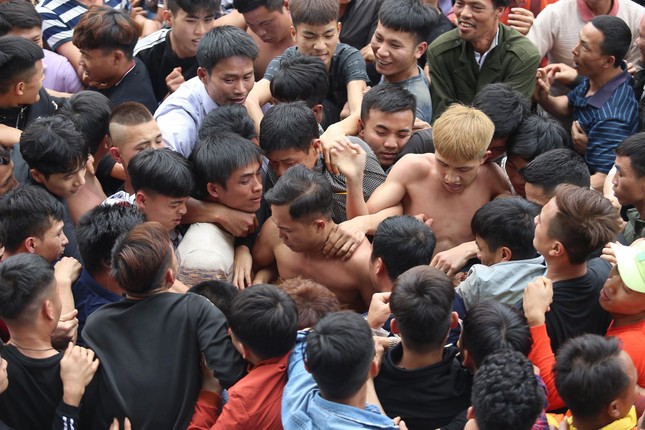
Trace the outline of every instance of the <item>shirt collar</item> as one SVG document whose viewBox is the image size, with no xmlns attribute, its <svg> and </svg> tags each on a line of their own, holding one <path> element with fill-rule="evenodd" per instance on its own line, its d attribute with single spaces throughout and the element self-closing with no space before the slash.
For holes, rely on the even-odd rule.
<svg viewBox="0 0 645 430">
<path fill-rule="evenodd" d="M 629 80 L 631 77 L 627 71 L 624 63 L 621 64 L 622 72 L 608 82 L 589 98 L 587 102 L 590 105 L 596 108 L 600 108 L 611 96 L 618 86 Z"/>
<path fill-rule="evenodd" d="M 474 53 L 475 55 L 475 59 L 478 64 L 480 71 L 489 53 L 498 45 L 499 31 L 499 25 L 495 36 L 489 48 L 485 53 L 481 54 L 475 51 Z"/>
<path fill-rule="evenodd" d="M 596 16 L 590 9 L 587 4 L 585 0 L 576 0 L 578 9 L 583 20 L 583 21 L 587 22 L 591 20 Z M 612 6 L 608 14 L 610 16 L 616 16 L 619 8 L 619 0 L 612 0 Z"/>
</svg>

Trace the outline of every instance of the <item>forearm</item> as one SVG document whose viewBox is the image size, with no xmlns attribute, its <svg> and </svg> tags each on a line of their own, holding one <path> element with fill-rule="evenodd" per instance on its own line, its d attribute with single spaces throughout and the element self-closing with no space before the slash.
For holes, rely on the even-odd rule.
<svg viewBox="0 0 645 430">
<path fill-rule="evenodd" d="M 591 176 L 591 187 L 595 190 L 601 192 L 602 192 L 604 187 L 606 178 L 607 178 L 607 174 L 598 172 L 592 175 Z"/>
<path fill-rule="evenodd" d="M 187 213 L 182 218 L 182 223 L 187 224 L 191 224 L 199 222 L 203 222 L 218 223 L 224 215 L 223 211 L 226 210 L 224 206 L 218 203 L 201 201 L 193 198 L 190 198 L 187 202 Z"/>
<path fill-rule="evenodd" d="M 357 177 L 346 177 L 346 186 L 347 190 L 346 201 L 346 215 L 348 220 L 358 216 L 369 215 L 369 211 L 366 203 L 364 199 L 363 184 L 363 179 L 364 175 L 362 171 Z"/>
<path fill-rule="evenodd" d="M 19 142 L 22 132 L 22 131 L 16 128 L 12 127 L 2 124 L 0 124 L 0 145 L 11 148 L 12 147 Z"/>
<path fill-rule="evenodd" d="M 220 395 L 214 392 L 203 390 L 201 390 L 195 405 L 193 416 L 187 430 L 209 430 L 216 422 L 220 414 L 222 399 Z"/>
<path fill-rule="evenodd" d="M 387 208 L 373 214 L 365 215 L 360 216 L 355 218 L 361 221 L 363 226 L 363 230 L 365 234 L 370 236 L 374 235 L 379 224 L 385 219 L 391 216 L 399 215 L 403 215 L 402 205 L 398 205 L 393 207 Z"/>
<path fill-rule="evenodd" d="M 555 385 L 555 376 L 553 370 L 555 363 L 555 358 L 545 324 L 530 327 L 533 340 L 533 344 L 529 354 L 529 358 L 534 365 L 538 367 L 540 371 L 540 375 L 546 385 L 549 406 L 548 407 L 549 410 L 559 409 L 565 406 L 558 394 Z"/>
</svg>

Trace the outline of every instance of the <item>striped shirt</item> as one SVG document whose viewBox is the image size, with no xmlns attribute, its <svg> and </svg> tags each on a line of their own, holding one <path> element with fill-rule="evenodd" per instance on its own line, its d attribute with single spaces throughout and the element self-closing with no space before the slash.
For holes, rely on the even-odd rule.
<svg viewBox="0 0 645 430">
<path fill-rule="evenodd" d="M 61 45 L 72 40 L 73 30 L 78 23 L 81 16 L 88 10 L 87 6 L 75 0 L 45 0 L 36 7 L 41 16 L 43 21 L 42 26 L 43 38 L 52 50 L 56 50 Z M 130 5 L 128 0 L 105 0 L 104 4 L 117 9 L 130 10 Z"/>
<path fill-rule="evenodd" d="M 567 95 L 569 104 L 573 111 L 573 119 L 578 121 L 583 130 L 588 135 L 588 142 L 585 159 L 592 173 L 608 173 L 615 161 L 615 148 L 627 137 L 637 132 L 639 123 L 638 112 L 638 104 L 631 83 L 631 77 L 624 69 L 621 74 L 611 80 L 591 96 L 585 97 L 590 85 L 588 77 L 584 77 L 581 83 Z"/>
</svg>

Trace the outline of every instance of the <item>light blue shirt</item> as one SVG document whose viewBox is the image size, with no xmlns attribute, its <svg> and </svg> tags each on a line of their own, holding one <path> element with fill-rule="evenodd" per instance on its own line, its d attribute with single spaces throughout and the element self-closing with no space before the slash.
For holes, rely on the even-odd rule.
<svg viewBox="0 0 645 430">
<path fill-rule="evenodd" d="M 429 123 L 431 122 L 433 113 L 432 106 L 432 100 L 431 96 L 430 83 L 422 69 L 417 65 L 418 74 L 404 81 L 392 83 L 385 82 L 382 76 L 379 85 L 385 84 L 388 85 L 397 85 L 405 89 L 415 96 L 416 102 L 416 118 Z"/>
</svg>

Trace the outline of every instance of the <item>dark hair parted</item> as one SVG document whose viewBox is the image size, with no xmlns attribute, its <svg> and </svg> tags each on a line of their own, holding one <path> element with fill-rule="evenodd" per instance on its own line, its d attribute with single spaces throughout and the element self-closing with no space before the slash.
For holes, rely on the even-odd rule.
<svg viewBox="0 0 645 430">
<path fill-rule="evenodd" d="M 570 149 L 563 148 L 561 149 L 554 149 L 539 155 L 525 167 L 520 169 L 520 173 L 527 183 L 540 187 L 545 195 L 553 195 L 556 187 L 561 184 L 571 184 L 589 188 L 590 186 L 590 174 L 584 158 Z"/>
<path fill-rule="evenodd" d="M 566 131 L 558 121 L 552 118 L 547 118 L 537 114 L 530 114 L 525 117 L 521 123 L 509 137 L 507 143 L 507 151 L 508 155 L 516 155 L 529 162 L 539 155 L 551 150 L 564 148 L 568 141 L 568 136 Z"/>
<path fill-rule="evenodd" d="M 545 406 L 546 400 L 543 388 L 538 383 L 533 369 L 533 365 L 524 354 L 513 351 L 505 351 L 492 354 L 486 358 L 474 376 L 472 392 L 472 403 L 477 425 L 480 430 L 530 430 Z"/>
<path fill-rule="evenodd" d="M 494 300 L 484 300 L 469 309 L 463 321 L 463 327 L 461 337 L 461 348 L 467 351 L 475 366 L 479 367 L 485 358 L 494 353 L 504 351 L 516 351 L 528 357 L 532 344 L 532 339 L 529 327 L 524 315 L 514 308 Z"/>
<path fill-rule="evenodd" d="M 626 374 L 621 356 L 622 350 L 619 339 L 615 337 L 606 338 L 593 334 L 587 334 L 567 340 L 560 348 L 556 355 L 556 362 L 554 367 L 555 383 L 558 393 L 569 408 L 574 417 L 591 418 L 598 416 L 607 405 L 620 396 L 630 383 L 629 376 Z"/>
<path fill-rule="evenodd" d="M 40 117 L 30 123 L 22 134 L 20 140 L 20 150 L 22 156 L 31 169 L 35 169 L 46 177 L 52 174 L 60 173 L 67 174 L 78 171 L 84 167 L 89 157 L 89 150 L 85 138 L 70 119 L 61 115 L 56 115 L 47 117 Z"/>
<path fill-rule="evenodd" d="M 30 184 L 17 186 L 0 198 L 0 224 L 2 232 L 3 242 L 6 251 L 14 253 L 18 250 L 25 239 L 32 236 L 42 238 L 46 231 L 50 229 L 54 223 L 64 219 L 65 211 L 63 204 L 42 187 Z"/>
<path fill-rule="evenodd" d="M 639 178 L 645 176 L 645 132 L 641 132 L 630 136 L 618 145 L 615 151 L 617 156 L 629 157 L 631 163 L 631 167 Z"/>
<path fill-rule="evenodd" d="M 189 15 L 195 15 L 202 11 L 215 15 L 219 12 L 220 4 L 220 0 L 167 0 L 167 8 L 176 16 L 181 9 Z"/>
<path fill-rule="evenodd" d="M 28 81 L 37 71 L 36 66 L 36 62 L 43 59 L 44 55 L 43 50 L 34 42 L 25 38 L 17 36 L 2 36 L 0 39 L 0 94 L 6 94 L 13 84 L 18 81 Z"/>
<path fill-rule="evenodd" d="M 299 55 L 282 59 L 278 70 L 270 83 L 270 88 L 271 94 L 277 103 L 281 103 L 299 101 L 303 101 L 310 109 L 317 105 L 322 104 L 327 94 L 329 86 L 329 77 L 325 64 L 320 58 L 313 56 Z"/>
<path fill-rule="evenodd" d="M 42 23 L 42 19 L 32 3 L 22 0 L 11 0 L 0 3 L 0 36 L 3 36 L 15 29 L 30 29 L 38 27 L 40 29 Z"/>
<path fill-rule="evenodd" d="M 122 235 L 116 242 L 112 251 L 111 273 L 114 278 L 127 293 L 135 294 L 143 294 L 164 287 L 166 271 L 172 263 L 172 257 L 173 249 L 166 229 L 160 224 L 156 222 L 145 222 L 134 227 L 128 232 Z"/>
<path fill-rule="evenodd" d="M 298 313 L 298 330 L 312 327 L 325 315 L 332 312 L 340 311 L 340 304 L 335 294 L 325 287 L 310 279 L 298 277 L 284 280 L 278 286 L 292 297 L 296 305 Z"/>
<path fill-rule="evenodd" d="M 600 15 L 595 17 L 590 21 L 593 26 L 603 34 L 603 40 L 600 46 L 601 55 L 614 56 L 614 67 L 619 67 L 625 58 L 632 42 L 632 34 L 630 28 L 624 20 L 616 16 Z"/>
<path fill-rule="evenodd" d="M 409 33 L 413 35 L 417 44 L 428 40 L 433 29 L 436 25 L 438 21 L 438 14 L 433 13 L 430 6 L 426 5 L 420 0 L 385 0 L 379 9 L 378 16 L 379 22 L 385 27 L 395 31 Z"/>
<path fill-rule="evenodd" d="M 306 363 L 321 391 L 327 399 L 336 400 L 346 399 L 356 393 L 367 380 L 371 364 L 375 354 L 371 331 L 367 322 L 361 315 L 350 311 L 330 313 L 324 316 L 307 336 L 306 349 Z"/>
<path fill-rule="evenodd" d="M 297 29 L 298 25 L 302 24 L 314 26 L 322 26 L 337 22 L 339 14 L 339 2 L 336 0 L 290 0 L 289 5 L 289 9 L 293 25 Z"/>
<path fill-rule="evenodd" d="M 322 174 L 310 170 L 299 164 L 288 169 L 279 179 L 274 187 L 265 193 L 265 199 L 270 205 L 281 206 L 288 205 L 291 218 L 295 220 L 307 220 L 313 217 L 321 216 L 327 219 L 331 219 L 333 203 L 333 192 L 330 184 Z"/>
<path fill-rule="evenodd" d="M 214 279 L 215 280 L 203 281 L 191 287 L 187 292 L 200 295 L 206 298 L 218 308 L 224 315 L 228 322 L 231 312 L 231 304 L 233 299 L 240 291 L 237 287 L 227 282 Z"/>
<path fill-rule="evenodd" d="M 100 144 L 108 133 L 109 127 L 109 120 L 112 110 L 112 105 L 109 99 L 104 95 L 95 91 L 81 91 L 64 100 L 62 104 L 58 108 L 56 113 L 67 117 L 74 123 L 79 131 L 84 135 L 91 154 L 96 153 Z"/>
<path fill-rule="evenodd" d="M 257 45 L 248 33 L 237 27 L 226 25 L 212 28 L 209 32 L 204 35 L 202 39 L 198 44 L 196 56 L 198 65 L 210 74 L 212 70 L 220 61 L 233 57 L 241 57 L 250 59 L 254 61 L 257 57 L 259 52 Z"/>
<path fill-rule="evenodd" d="M 133 205 L 99 205 L 83 215 L 76 226 L 75 232 L 84 267 L 90 274 L 95 275 L 110 268 L 112 249 L 117 239 L 124 233 L 128 232 L 135 226 L 145 221 L 145 216 Z"/>
<path fill-rule="evenodd" d="M 438 269 L 425 265 L 412 268 L 400 275 L 397 279 L 390 298 L 390 307 L 395 319 L 402 338 L 409 349 L 421 353 L 436 350 L 443 347 L 449 331 L 451 323 L 452 306 L 455 295 L 454 287 L 449 277 Z"/>
<path fill-rule="evenodd" d="M 396 113 L 406 111 L 411 111 L 413 116 L 413 121 L 416 114 L 416 98 L 407 90 L 398 85 L 386 84 L 381 84 L 372 88 L 364 95 L 361 107 L 361 119 L 364 123 L 368 120 L 371 110 L 377 110 L 386 113 Z"/>
<path fill-rule="evenodd" d="M 243 14 L 254 10 L 260 7 L 266 7 L 270 11 L 282 11 L 284 0 L 233 0 L 233 6 L 238 12 Z"/>
<path fill-rule="evenodd" d="M 169 197 L 186 197 L 191 195 L 195 183 L 189 161 L 178 153 L 168 148 L 156 149 L 149 148 L 142 151 L 133 157 L 128 166 L 128 174 L 135 192 L 141 190 L 154 192 Z"/>
<path fill-rule="evenodd" d="M 260 145 L 263 151 L 268 155 L 276 151 L 288 149 L 295 149 L 306 152 L 311 150 L 312 141 L 319 138 L 319 128 L 313 113 L 304 102 L 292 102 L 288 103 L 281 103 L 270 108 L 262 119 L 260 126 Z"/>
<path fill-rule="evenodd" d="M 80 50 L 89 50 L 100 49 L 106 52 L 113 50 L 120 50 L 125 54 L 126 58 L 131 59 L 137 42 L 140 35 L 140 28 L 130 16 L 123 11 L 106 6 L 92 6 L 81 17 L 73 32 L 72 41 L 75 46 Z"/>
<path fill-rule="evenodd" d="M 229 320 L 229 326 L 234 335 L 260 358 L 265 359 L 283 356 L 294 347 L 296 340 L 298 316 L 296 305 L 292 298 L 286 293 L 273 285 L 259 284 L 245 289 L 235 296 L 231 305 L 231 314 Z"/>
<path fill-rule="evenodd" d="M 198 135 L 200 141 L 208 137 L 216 137 L 221 133 L 229 132 L 237 134 L 246 139 L 250 140 L 257 137 L 257 133 L 255 129 L 255 123 L 248 114 L 247 110 L 241 104 L 233 104 L 231 105 L 224 105 L 210 111 L 204 119 L 200 127 Z"/>
<path fill-rule="evenodd" d="M 506 137 L 516 130 L 530 110 L 530 104 L 528 99 L 524 95 L 507 84 L 503 83 L 493 83 L 487 85 L 476 94 L 473 100 L 472 106 L 484 112 L 490 119 L 493 123 L 495 128 L 493 138 L 499 138 Z"/>
<path fill-rule="evenodd" d="M 511 260 L 521 260 L 536 257 L 537 253 L 533 245 L 534 232 L 535 228 L 534 219 L 540 212 L 539 206 L 520 197 L 510 197 L 508 198 L 495 199 L 487 203 L 475 212 L 471 222 L 471 227 L 474 234 L 481 237 L 486 243 L 490 250 L 494 251 L 503 246 L 508 247 L 512 253 Z"/>
<path fill-rule="evenodd" d="M 226 190 L 227 182 L 235 170 L 249 166 L 253 163 L 257 163 L 259 169 L 262 163 L 260 149 L 250 141 L 234 133 L 226 132 L 224 133 L 210 135 L 202 139 L 193 150 L 190 157 L 196 184 L 196 191 L 202 198 L 208 195 L 208 183 L 214 183 L 220 185 Z"/>
<path fill-rule="evenodd" d="M 619 228 L 616 212 L 610 201 L 601 194 L 591 189 L 567 184 L 559 186 L 556 190 L 555 199 L 558 211 L 548 226 L 548 236 L 561 242 L 566 250 L 571 264 L 581 264 L 585 262 L 592 252 L 600 248 L 616 238 Z"/>
<path fill-rule="evenodd" d="M 390 217 L 382 221 L 377 227 L 372 245 L 371 261 L 381 258 L 387 270 L 389 278 L 394 281 L 404 272 L 413 267 L 423 265 L 428 265 L 432 259 L 436 243 L 436 238 L 430 227 L 413 217 L 408 215 Z"/>
<path fill-rule="evenodd" d="M 53 267 L 44 258 L 36 254 L 28 253 L 21 253 L 10 257 L 0 263 L 0 317 L 8 321 L 22 322 L 29 324 L 34 322 L 37 309 L 47 293 L 58 294 L 56 287 Z"/>
</svg>

